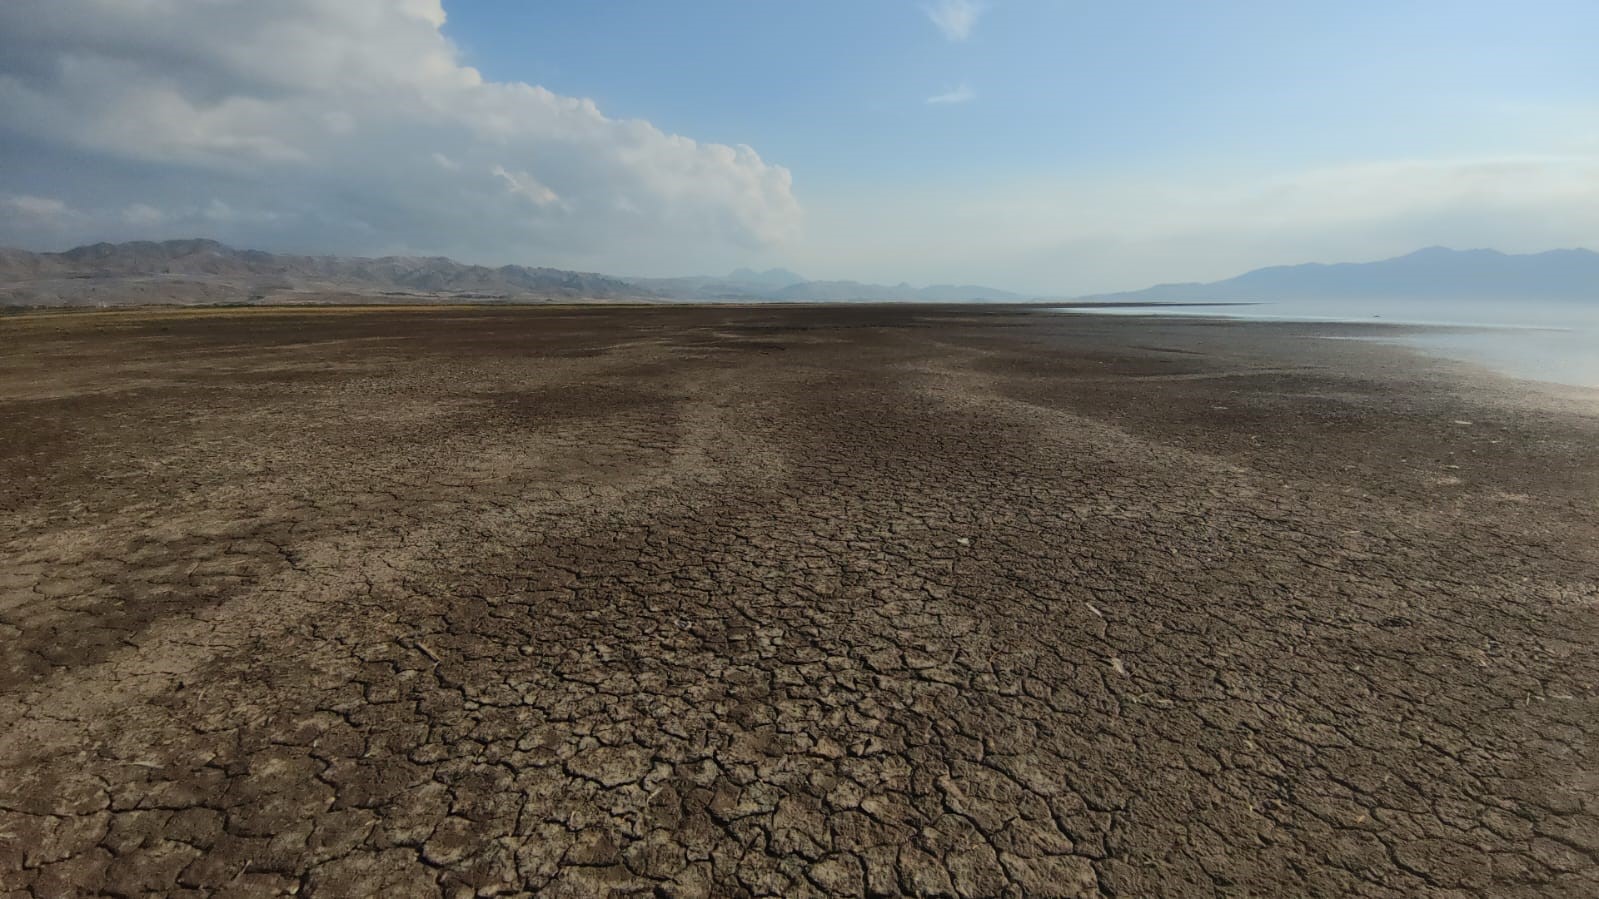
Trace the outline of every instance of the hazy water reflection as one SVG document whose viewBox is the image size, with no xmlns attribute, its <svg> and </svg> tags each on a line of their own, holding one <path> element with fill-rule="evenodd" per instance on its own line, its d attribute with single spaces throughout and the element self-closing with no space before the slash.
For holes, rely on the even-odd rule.
<svg viewBox="0 0 1599 899">
<path fill-rule="evenodd" d="M 1406 304 L 1389 302 L 1311 303 L 1305 302 L 1218 306 L 1157 306 L 1062 310 L 1091 314 L 1219 317 L 1260 320 L 1350 322 L 1440 326 L 1438 330 L 1382 334 L 1361 338 L 1411 346 L 1438 356 L 1481 364 L 1515 377 L 1599 388 L 1599 298 L 1591 303 L 1459 302 L 1446 304 L 1438 302 Z"/>
</svg>

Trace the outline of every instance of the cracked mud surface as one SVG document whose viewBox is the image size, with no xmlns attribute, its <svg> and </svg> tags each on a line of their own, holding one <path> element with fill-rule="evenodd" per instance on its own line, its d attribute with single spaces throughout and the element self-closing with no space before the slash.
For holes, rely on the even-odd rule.
<svg viewBox="0 0 1599 899">
<path fill-rule="evenodd" d="M 1337 327 L 1116 319 L 953 307 L 175 312 L 15 316 L 0 328 L 0 895 L 359 895 L 1562 896 L 1599 896 L 1599 585 L 1599 418 L 1581 408 L 1541 405 L 1381 346 L 1307 338 Z"/>
</svg>

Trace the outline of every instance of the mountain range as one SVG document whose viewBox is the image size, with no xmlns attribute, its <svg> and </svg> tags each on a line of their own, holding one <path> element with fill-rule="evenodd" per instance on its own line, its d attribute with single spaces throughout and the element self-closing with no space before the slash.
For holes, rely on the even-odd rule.
<svg viewBox="0 0 1599 899">
<path fill-rule="evenodd" d="M 850 301 L 1021 302 L 1030 297 L 976 285 L 879 285 L 848 281 L 810 281 L 791 271 L 738 269 L 728 275 L 681 278 L 626 278 L 541 267 L 468 265 L 443 257 L 390 256 L 378 258 L 292 255 L 235 249 L 209 239 L 99 243 L 53 254 L 0 249 L 0 305 L 125 305 L 174 303 L 449 302 L 654 302 L 699 301 L 845 302 Z M 1081 298 L 1095 302 L 1318 301 L 1341 302 L 1512 300 L 1599 301 L 1599 252 L 1571 248 L 1518 256 L 1485 249 L 1460 251 L 1434 246 L 1400 257 L 1370 263 L 1308 264 L 1262 268 L 1219 282 L 1164 284 L 1142 290 Z"/>
<path fill-rule="evenodd" d="M 460 263 L 441 257 L 394 256 L 378 258 L 285 255 L 232 248 L 211 240 L 196 239 L 159 242 L 99 243 L 53 254 L 0 249 L 0 303 L 36 305 L 305 301 L 363 298 L 391 300 L 451 298 L 481 300 L 524 298 L 621 300 L 654 298 L 628 281 L 597 274 L 512 265 L 494 268 Z"/>
<path fill-rule="evenodd" d="M 726 277 L 634 278 L 632 282 L 665 298 L 680 300 L 726 300 L 794 302 L 901 301 L 926 302 L 1014 302 L 1029 299 L 1024 295 L 978 285 L 940 285 L 918 288 L 908 284 L 882 285 L 848 281 L 810 281 L 782 268 L 757 273 L 748 269 L 737 269 Z"/>
<path fill-rule="evenodd" d="M 746 268 L 738 268 L 728 275 L 726 280 L 730 282 L 765 286 L 774 289 L 781 289 L 805 282 L 807 279 L 789 270 L 781 268 L 774 268 L 763 271 L 757 271 Z"/>
<path fill-rule="evenodd" d="M 390 256 L 377 258 L 291 255 L 236 249 L 209 239 L 192 239 L 157 242 L 99 243 L 52 254 L 0 248 L 0 305 L 129 305 L 146 304 L 368 302 L 536 302 L 540 301 L 661 302 L 703 300 L 746 301 L 987 301 L 1024 299 L 1018 294 L 977 286 L 895 287 L 850 282 L 812 282 L 786 269 L 737 270 L 725 277 L 624 279 L 600 274 L 515 265 L 492 267 L 465 264 L 443 257 Z"/>
<path fill-rule="evenodd" d="M 1515 300 L 1599 301 L 1599 253 L 1584 249 L 1563 249 L 1517 256 L 1489 249 L 1457 250 L 1432 246 L 1400 257 L 1369 263 L 1307 264 L 1261 268 L 1227 280 L 1208 283 L 1164 284 L 1142 290 L 1095 296 L 1093 300 L 1123 302 L 1134 301 L 1186 302 L 1203 301 L 1316 301 Z"/>
</svg>

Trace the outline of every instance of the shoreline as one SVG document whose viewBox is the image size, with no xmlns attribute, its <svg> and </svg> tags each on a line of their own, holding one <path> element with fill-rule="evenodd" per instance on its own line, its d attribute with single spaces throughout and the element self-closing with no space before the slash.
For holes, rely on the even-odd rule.
<svg viewBox="0 0 1599 899">
<path fill-rule="evenodd" d="M 1156 311 L 1149 317 L 1180 317 L 1302 324 L 1361 325 L 1377 330 L 1375 334 L 1327 335 L 1334 339 L 1384 341 L 1436 357 L 1481 367 L 1511 379 L 1547 384 L 1560 391 L 1599 389 L 1599 359 L 1592 348 L 1599 345 L 1599 329 L 1594 322 L 1580 322 L 1574 316 L 1562 321 L 1519 323 L 1439 319 L 1388 319 L 1304 314 L 1192 313 Z M 1082 314 L 1139 315 L 1135 310 L 1063 310 Z"/>
</svg>

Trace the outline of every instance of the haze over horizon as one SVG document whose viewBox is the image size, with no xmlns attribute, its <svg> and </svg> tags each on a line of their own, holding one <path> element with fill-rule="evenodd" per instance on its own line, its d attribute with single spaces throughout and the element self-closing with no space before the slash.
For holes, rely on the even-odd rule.
<svg viewBox="0 0 1599 899">
<path fill-rule="evenodd" d="M 1379 260 L 1434 245 L 1526 252 L 1599 244 L 1599 75 L 1583 39 L 1599 30 L 1599 7 L 1574 0 L 1538 0 L 1513 13 L 1484 0 L 1290 9 L 1251 0 L 1216 10 L 1165 0 L 1130 9 L 1099 3 L 990 2 L 751 4 L 720 0 L 686 9 L 646 3 L 527 5 L 498 0 L 304 0 L 268 5 L 226 0 L 15 0 L 0 7 L 0 245 L 55 250 L 83 242 L 200 236 L 281 252 L 448 255 L 468 262 L 529 264 L 618 274 L 674 276 L 786 267 L 816 279 L 984 285 L 1030 293 L 1072 295 L 1226 278 L 1270 264 Z"/>
</svg>

